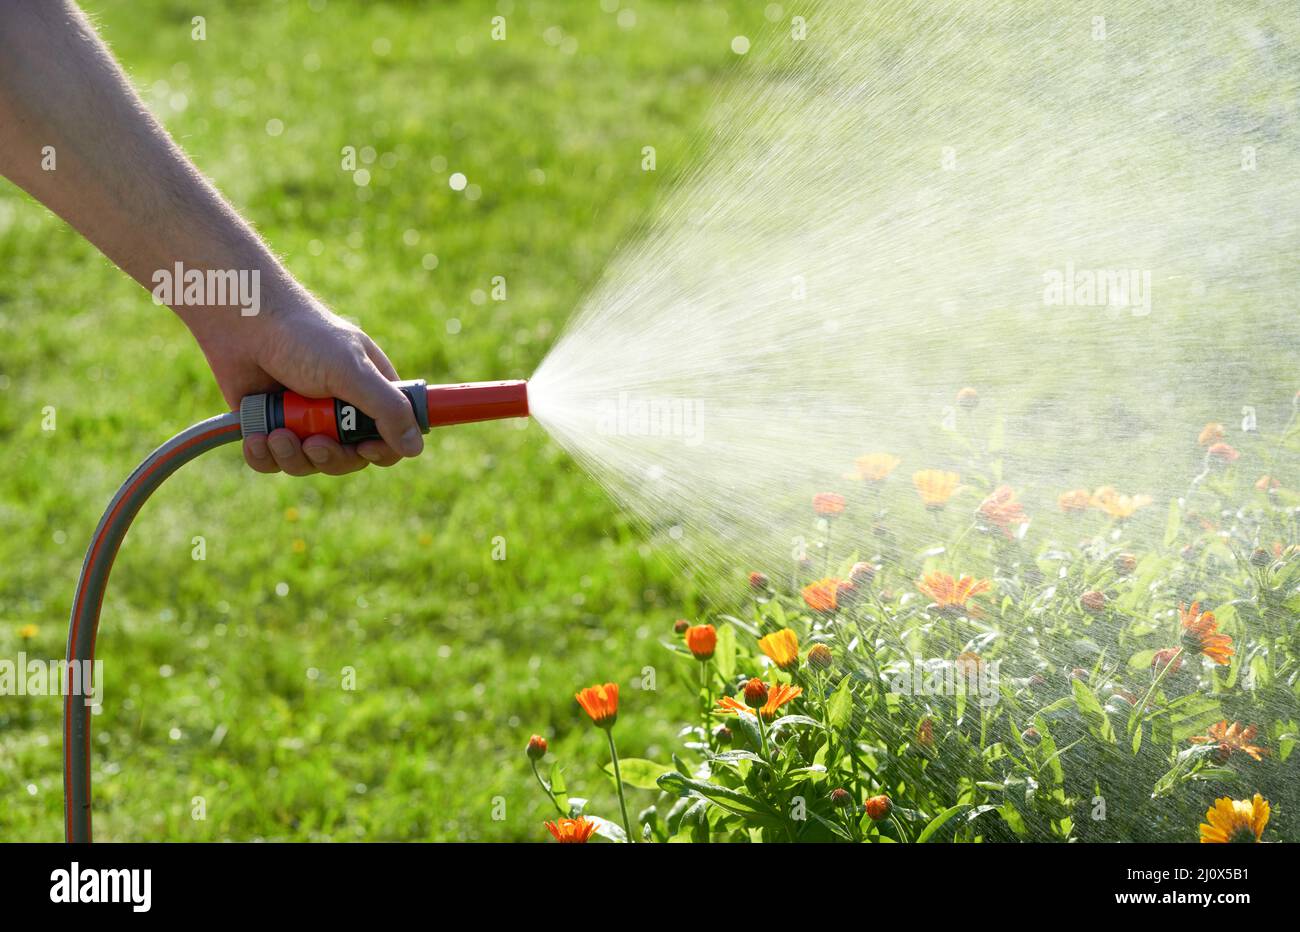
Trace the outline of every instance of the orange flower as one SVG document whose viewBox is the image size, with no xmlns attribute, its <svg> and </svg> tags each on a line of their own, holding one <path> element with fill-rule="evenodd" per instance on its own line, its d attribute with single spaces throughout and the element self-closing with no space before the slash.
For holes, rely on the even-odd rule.
<svg viewBox="0 0 1300 932">
<path fill-rule="evenodd" d="M 1258 491 L 1272 493 L 1281 487 L 1281 482 L 1272 476 L 1264 475 L 1257 480 L 1254 487 Z"/>
<path fill-rule="evenodd" d="M 1207 449 L 1207 456 L 1211 459 L 1223 464 L 1234 462 L 1240 457 L 1240 453 L 1235 448 L 1228 444 L 1220 442 L 1214 444 Z"/>
<path fill-rule="evenodd" d="M 891 454 L 881 453 L 873 453 L 858 457 L 854 461 L 855 471 L 849 475 L 853 479 L 879 483 L 889 476 L 900 463 L 902 459 Z"/>
<path fill-rule="evenodd" d="M 1182 642 L 1184 649 L 1190 652 L 1203 654 L 1219 665 L 1227 665 L 1235 651 L 1231 646 L 1232 637 L 1217 632 L 1217 622 L 1212 612 L 1199 612 L 1199 602 L 1194 602 L 1190 609 L 1185 609 L 1183 605 L 1179 606 L 1180 621 L 1184 631 Z"/>
<path fill-rule="evenodd" d="M 746 684 L 745 693 L 746 700 L 750 697 L 750 692 L 754 693 L 756 702 L 761 690 L 751 687 L 755 684 L 766 689 L 764 702 L 756 711 L 766 720 L 771 720 L 779 709 L 802 694 L 802 687 L 781 683 L 768 684 L 752 679 Z M 755 710 L 743 702 L 729 695 L 721 698 L 715 711 L 720 714 L 742 714 L 755 715 Z"/>
<path fill-rule="evenodd" d="M 1151 504 L 1152 498 L 1146 495 L 1121 495 L 1113 487 L 1106 486 L 1096 489 L 1090 501 L 1091 505 L 1104 511 L 1111 517 L 1118 520 L 1126 519 L 1138 510 Z"/>
<path fill-rule="evenodd" d="M 1197 443 L 1202 446 L 1208 446 L 1223 441 L 1225 434 L 1223 425 L 1221 423 L 1211 422 L 1206 424 L 1198 436 Z"/>
<path fill-rule="evenodd" d="M 554 822 L 547 822 L 544 824 L 558 843 L 587 843 L 597 824 L 583 817 L 575 819 L 562 818 Z"/>
<path fill-rule="evenodd" d="M 973 651 L 965 651 L 957 656 L 954 661 L 954 668 L 959 675 L 966 677 L 978 675 L 983 666 L 983 661 L 979 654 Z"/>
<path fill-rule="evenodd" d="M 846 502 L 844 496 L 829 492 L 817 493 L 813 498 L 813 509 L 817 515 L 829 517 L 841 514 L 845 510 Z"/>
<path fill-rule="evenodd" d="M 991 590 L 991 583 L 987 580 L 977 580 L 970 576 L 963 576 L 957 579 L 948 574 L 936 571 L 926 574 L 917 584 L 918 589 L 933 600 L 940 610 L 965 609 L 970 598 Z"/>
<path fill-rule="evenodd" d="M 788 670 L 797 665 L 799 657 L 798 639 L 794 631 L 788 627 L 759 639 L 758 645 L 762 652 L 768 657 L 782 670 Z"/>
<path fill-rule="evenodd" d="M 832 577 L 827 577 L 804 586 L 801 591 L 801 595 L 809 608 L 815 611 L 827 613 L 836 611 L 838 607 L 838 595 L 842 581 Z"/>
<path fill-rule="evenodd" d="M 877 796 L 871 797 L 866 800 L 864 806 L 867 815 L 874 821 L 880 821 L 888 817 L 892 809 L 892 802 L 889 796 L 881 794 Z"/>
<path fill-rule="evenodd" d="M 1263 756 L 1269 753 L 1267 749 L 1251 744 L 1257 733 L 1256 726 L 1243 727 L 1239 722 L 1228 723 L 1225 719 L 1211 726 L 1207 735 L 1195 736 L 1188 739 L 1195 744 L 1218 744 L 1218 751 L 1216 755 L 1219 762 L 1225 762 L 1235 752 L 1243 752 L 1258 762 Z"/>
<path fill-rule="evenodd" d="M 1013 537 L 1012 529 L 1029 522 L 1020 503 L 1016 501 L 1016 494 L 1008 484 L 1000 486 L 984 500 L 977 511 L 977 515 L 989 525 L 999 527 L 1008 539 Z"/>
<path fill-rule="evenodd" d="M 1228 797 L 1218 798 L 1206 814 L 1206 822 L 1200 825 L 1200 843 L 1259 842 L 1270 815 L 1270 804 L 1257 792 L 1251 800 L 1234 800 Z"/>
<path fill-rule="evenodd" d="M 979 399 L 978 393 L 976 389 L 972 387 L 964 387 L 957 392 L 956 397 L 956 401 L 958 405 L 968 410 L 974 409 L 978 405 Z"/>
<path fill-rule="evenodd" d="M 575 694 L 576 700 L 597 726 L 608 729 L 613 727 L 617 717 L 619 688 L 617 683 L 607 683 L 586 688 Z"/>
<path fill-rule="evenodd" d="M 1068 491 L 1059 496 L 1057 502 L 1061 511 L 1067 513 L 1081 513 L 1088 508 L 1091 502 L 1091 496 L 1087 489 L 1080 488 Z"/>
<path fill-rule="evenodd" d="M 714 626 L 709 624 L 688 627 L 685 633 L 685 641 L 688 648 L 697 660 L 706 661 L 712 658 L 716 647 L 717 635 Z"/>
<path fill-rule="evenodd" d="M 954 472 L 931 469 L 919 471 L 913 475 L 913 482 L 926 508 L 937 510 L 944 507 L 955 491 L 960 481 L 960 475 Z"/>
</svg>

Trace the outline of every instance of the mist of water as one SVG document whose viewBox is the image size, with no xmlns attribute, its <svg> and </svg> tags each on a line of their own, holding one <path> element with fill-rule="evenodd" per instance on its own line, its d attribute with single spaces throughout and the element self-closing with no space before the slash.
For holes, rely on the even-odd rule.
<svg viewBox="0 0 1300 932">
<path fill-rule="evenodd" d="M 701 565 L 771 566 L 798 551 L 814 493 L 873 494 L 850 475 L 855 457 L 877 451 L 899 456 L 896 483 L 927 467 L 954 471 L 984 489 L 957 502 L 970 511 L 997 482 L 1014 485 L 1031 516 L 1052 511 L 1064 489 L 1107 485 L 1152 497 L 1151 513 L 1185 489 L 1203 455 L 1194 438 L 1206 420 L 1225 422 L 1231 443 L 1250 445 L 1242 425 L 1275 432 L 1290 415 L 1300 339 L 1295 286 L 1300 283 L 1299 26 L 1282 7 L 1229 1 L 1207 12 L 1193 4 L 1137 2 L 1099 14 L 1072 3 L 926 2 L 804 4 L 756 37 L 718 102 L 691 169 L 679 176 L 645 233 L 616 260 L 533 378 L 530 391 L 535 417 L 624 505 Z M 932 517 L 917 503 L 891 518 L 894 531 L 926 530 Z M 978 407 L 957 406 L 954 394 L 967 385 L 978 390 Z"/>
</svg>

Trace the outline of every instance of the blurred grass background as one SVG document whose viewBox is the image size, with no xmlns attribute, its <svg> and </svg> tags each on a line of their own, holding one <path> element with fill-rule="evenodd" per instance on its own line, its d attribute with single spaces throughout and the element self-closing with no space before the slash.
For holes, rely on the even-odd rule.
<svg viewBox="0 0 1300 932">
<path fill-rule="evenodd" d="M 580 686 L 609 679 L 624 684 L 619 745 L 626 756 L 654 756 L 673 739 L 673 703 L 689 701 L 658 643 L 692 593 L 534 423 L 472 425 L 432 435 L 422 461 L 341 479 L 255 478 L 229 447 L 186 468 L 145 507 L 119 556 L 104 610 L 98 656 L 105 661 L 105 710 L 94 718 L 96 837 L 104 840 L 333 839 L 541 839 L 548 810 L 528 771 L 522 748 L 532 731 L 548 737 L 570 788 L 608 818 L 616 811 L 612 785 L 597 767 L 604 754 L 571 695 Z M 85 6 L 157 116 L 308 287 L 374 335 L 405 376 L 450 381 L 528 376 L 607 261 L 689 159 L 690 141 L 735 65 L 731 37 L 763 26 L 763 4 L 646 0 L 389 3 L 335 0 L 181 3 L 174 0 L 87 0 Z M 141 458 L 170 434 L 224 407 L 199 351 L 177 319 L 50 214 L 7 183 L 0 185 L 0 423 L 7 461 L 0 475 L 0 656 L 63 657 L 69 605 L 86 543 L 109 497 Z M 57 698 L 5 697 L 0 701 L 0 840 L 62 839 L 61 704 Z M 656 715 L 638 715 L 641 668 L 660 665 Z M 659 171 L 641 171 L 642 146 L 656 146 Z M 341 168 L 344 146 L 355 146 L 361 176 Z M 507 40 L 491 41 L 494 15 L 506 16 Z M 489 298 L 494 276 L 505 276 L 508 300 Z M 206 40 L 191 39 L 195 14 L 205 16 Z M 507 560 L 491 559 L 495 537 L 505 538 Z M 41 429 L 46 406 L 55 408 L 56 430 Z M 356 690 L 340 688 L 345 668 L 355 669 Z M 194 538 L 204 538 L 207 559 L 193 560 Z M 466 174 L 466 191 L 450 189 L 452 172 Z M 29 623 L 40 631 L 27 643 L 16 632 Z M 190 817 L 199 796 L 207 818 Z"/>
</svg>

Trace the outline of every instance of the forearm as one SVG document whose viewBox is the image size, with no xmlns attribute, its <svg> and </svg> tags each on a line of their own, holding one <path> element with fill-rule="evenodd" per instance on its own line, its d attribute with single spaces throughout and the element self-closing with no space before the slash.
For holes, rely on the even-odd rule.
<svg viewBox="0 0 1300 932">
<path fill-rule="evenodd" d="M 0 172 L 58 214 L 147 289 L 154 288 L 153 274 L 181 262 L 189 269 L 259 269 L 263 289 L 297 287 L 254 233 L 197 172 L 136 95 L 117 64 L 75 4 L 61 0 L 1 0 L 0 5 Z M 175 307 L 192 329 L 215 322 L 212 308 Z"/>
</svg>

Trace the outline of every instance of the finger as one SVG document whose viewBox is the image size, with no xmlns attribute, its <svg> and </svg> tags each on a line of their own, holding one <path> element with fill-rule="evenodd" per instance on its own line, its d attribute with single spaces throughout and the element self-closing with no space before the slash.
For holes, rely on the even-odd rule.
<svg viewBox="0 0 1300 932">
<path fill-rule="evenodd" d="M 306 438 L 301 445 L 303 453 L 307 458 L 319 471 L 328 475 L 342 475 L 363 469 L 368 464 L 367 460 L 359 456 L 355 448 L 341 445 L 332 439 L 321 434 Z"/>
<path fill-rule="evenodd" d="M 400 461 L 402 456 L 381 440 L 367 440 L 357 445 L 356 450 L 361 457 L 374 464 L 383 467 L 389 467 Z"/>
<path fill-rule="evenodd" d="M 317 472 L 316 468 L 304 455 L 298 438 L 289 430 L 283 428 L 272 431 L 268 436 L 267 442 L 275 461 L 283 471 L 293 476 L 305 476 Z"/>
<path fill-rule="evenodd" d="M 363 342 L 367 355 L 384 377 L 391 381 L 398 381 L 400 378 L 394 366 L 380 347 L 367 335 L 362 334 Z"/>
<path fill-rule="evenodd" d="M 267 444 L 267 437 L 263 434 L 252 434 L 243 439 L 243 454 L 247 464 L 254 470 L 260 473 L 271 474 L 280 472 L 280 468 L 271 454 Z"/>
<path fill-rule="evenodd" d="M 342 373 L 339 383 L 330 387 L 336 396 L 356 405 L 373 419 L 382 438 L 391 448 L 405 456 L 416 456 L 423 450 L 423 438 L 408 398 L 387 379 L 368 357 L 357 361 L 355 366 Z"/>
</svg>

